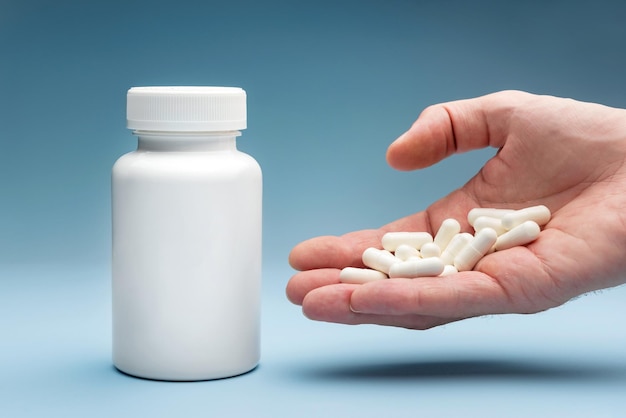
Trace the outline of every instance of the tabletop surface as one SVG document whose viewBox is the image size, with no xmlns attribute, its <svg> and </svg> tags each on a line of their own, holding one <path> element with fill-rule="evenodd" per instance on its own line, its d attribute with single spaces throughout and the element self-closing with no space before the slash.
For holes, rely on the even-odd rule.
<svg viewBox="0 0 626 418">
<path fill-rule="evenodd" d="M 0 394 L 0 416 L 159 416 L 342 417 L 414 416 L 433 417 L 621 417 L 626 416 L 626 334 L 622 322 L 626 312 L 626 286 L 581 297 L 561 307 L 535 315 L 511 315 L 476 318 L 422 332 L 374 326 L 348 326 L 309 321 L 284 298 L 284 284 L 292 273 L 288 266 L 265 269 L 264 278 L 261 363 L 254 371 L 237 377 L 212 381 L 186 383 L 160 382 L 134 378 L 118 372 L 111 364 L 110 282 L 108 269 L 4 268 L 0 282 L 0 304 L 2 328 Z"/>
</svg>

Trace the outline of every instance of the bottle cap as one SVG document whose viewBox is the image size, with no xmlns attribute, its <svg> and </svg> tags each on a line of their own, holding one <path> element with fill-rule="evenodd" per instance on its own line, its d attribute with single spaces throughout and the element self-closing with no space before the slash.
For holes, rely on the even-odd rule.
<svg viewBox="0 0 626 418">
<path fill-rule="evenodd" d="M 132 87 L 127 94 L 127 127 L 132 130 L 191 132 L 189 131 L 204 132 L 228 131 L 245 129 L 247 125 L 246 102 L 246 94 L 243 89 L 235 87 L 179 86 L 165 86 L 161 87 Z"/>
</svg>

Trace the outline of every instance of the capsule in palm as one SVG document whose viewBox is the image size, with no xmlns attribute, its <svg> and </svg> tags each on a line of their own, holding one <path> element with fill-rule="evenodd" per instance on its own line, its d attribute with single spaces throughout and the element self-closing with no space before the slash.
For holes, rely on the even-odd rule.
<svg viewBox="0 0 626 418">
<path fill-rule="evenodd" d="M 540 226 L 544 225 L 551 219 L 551 213 L 548 207 L 541 205 L 529 207 L 523 209 L 517 210 L 502 217 L 502 226 L 508 230 L 512 229 L 516 226 L 521 224 L 526 221 L 533 221 Z"/>
<path fill-rule="evenodd" d="M 476 264 L 484 255 L 488 253 L 491 248 L 495 243 L 497 239 L 497 235 L 496 231 L 490 228 L 484 228 L 476 234 L 472 240 L 464 247 L 454 259 L 454 266 L 460 271 L 471 271 Z"/>
<path fill-rule="evenodd" d="M 406 278 L 429 277 L 439 276 L 444 270 L 444 264 L 438 257 L 431 257 L 430 258 L 420 259 L 415 259 L 395 264 L 390 268 L 389 275 L 390 278 Z"/>
<path fill-rule="evenodd" d="M 361 284 L 370 282 L 374 281 L 383 280 L 388 278 L 386 274 L 376 270 L 364 268 L 346 267 L 341 270 L 339 277 L 340 282 L 344 283 L 357 284 Z"/>
<path fill-rule="evenodd" d="M 537 239 L 540 233 L 540 227 L 535 221 L 526 221 L 521 224 L 516 226 L 507 232 L 499 236 L 495 243 L 495 250 L 503 250 L 517 246 L 525 245 Z"/>
<path fill-rule="evenodd" d="M 392 252 L 396 250 L 399 245 L 408 245 L 419 250 L 424 243 L 433 242 L 433 238 L 431 234 L 427 232 L 388 232 L 382 236 L 382 245 L 385 250 Z"/>
</svg>

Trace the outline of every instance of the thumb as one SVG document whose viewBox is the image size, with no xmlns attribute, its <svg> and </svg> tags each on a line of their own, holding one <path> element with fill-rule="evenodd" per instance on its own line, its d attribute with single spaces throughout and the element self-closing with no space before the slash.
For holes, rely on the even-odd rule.
<svg viewBox="0 0 626 418">
<path fill-rule="evenodd" d="M 532 95 L 517 91 L 504 91 L 476 98 L 449 102 L 430 106 L 424 110 L 416 121 L 407 132 L 402 135 L 389 146 L 386 157 L 389 165 L 398 170 L 411 170 L 423 168 L 430 166 L 453 154 L 491 146 L 502 147 L 506 134 L 505 130 L 511 108 Z"/>
</svg>

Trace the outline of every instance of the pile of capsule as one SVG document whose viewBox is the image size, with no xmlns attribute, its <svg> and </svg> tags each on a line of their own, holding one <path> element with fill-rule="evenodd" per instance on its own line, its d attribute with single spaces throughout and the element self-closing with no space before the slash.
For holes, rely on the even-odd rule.
<svg viewBox="0 0 626 418">
<path fill-rule="evenodd" d="M 382 238 L 382 249 L 370 247 L 363 252 L 362 261 L 367 268 L 345 267 L 340 273 L 340 282 L 359 284 L 390 278 L 410 278 L 443 276 L 459 272 L 472 270 L 479 260 L 489 253 L 527 244 L 537 239 L 542 228 L 551 218 L 550 210 L 546 206 L 540 205 L 517 210 L 489 208 L 474 208 L 468 212 L 468 222 L 475 229 L 475 234 L 462 233 L 460 223 L 454 219 L 445 219 L 434 237 L 429 232 L 388 232 Z"/>
</svg>

